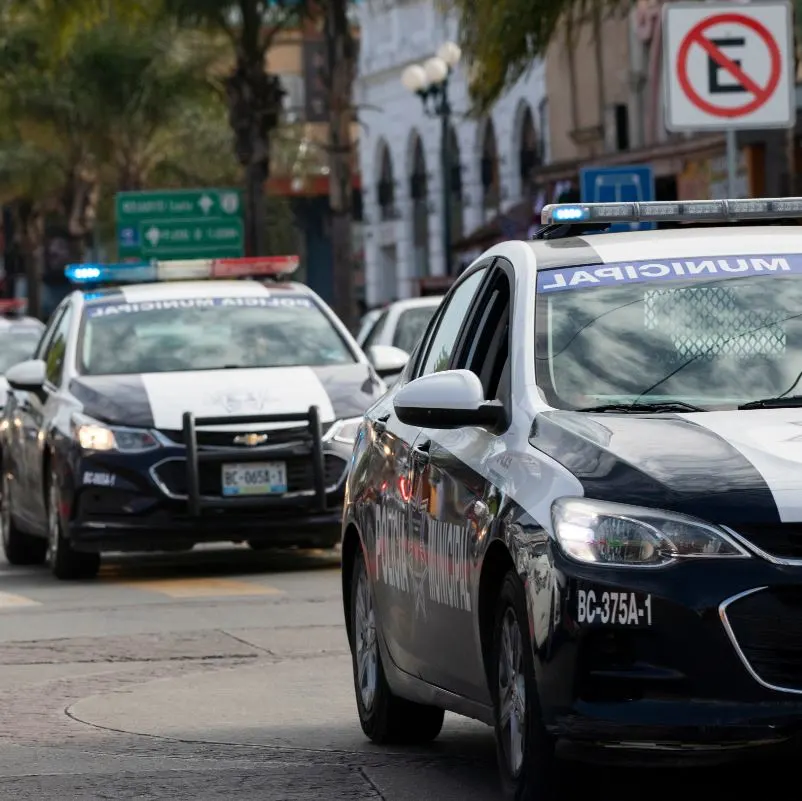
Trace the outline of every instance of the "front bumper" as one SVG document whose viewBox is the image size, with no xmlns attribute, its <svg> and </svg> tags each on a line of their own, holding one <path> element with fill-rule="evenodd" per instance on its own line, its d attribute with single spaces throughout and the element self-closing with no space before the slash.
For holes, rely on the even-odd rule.
<svg viewBox="0 0 802 801">
<path fill-rule="evenodd" d="M 773 564 L 763 559 L 690 561 L 663 569 L 609 569 L 576 564 L 552 549 L 555 592 L 550 625 L 533 625 L 539 696 L 547 727 L 568 749 L 601 746 L 609 750 L 725 759 L 743 750 L 792 742 L 802 736 L 802 566 Z M 537 604 L 532 591 L 530 613 L 535 619 Z"/>
<path fill-rule="evenodd" d="M 73 455 L 68 486 L 67 534 L 75 549 L 89 551 L 179 550 L 203 542 L 246 540 L 265 545 L 296 545 L 329 547 L 340 541 L 341 511 L 350 448 L 344 444 L 323 441 L 316 414 L 292 416 L 194 419 L 185 414 L 183 432 L 171 432 L 165 446 L 139 455 L 113 452 L 78 452 Z M 283 462 L 286 466 L 287 490 L 284 494 L 238 497 L 222 496 L 222 468 L 226 463 Z M 231 447 L 232 432 L 196 431 L 196 426 L 257 424 L 274 422 L 307 423 L 272 432 L 265 447 Z"/>
</svg>

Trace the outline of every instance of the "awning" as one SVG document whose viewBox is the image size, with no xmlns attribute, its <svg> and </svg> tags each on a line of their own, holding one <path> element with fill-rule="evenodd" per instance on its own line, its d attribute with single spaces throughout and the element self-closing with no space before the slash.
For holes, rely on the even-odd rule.
<svg viewBox="0 0 802 801">
<path fill-rule="evenodd" d="M 612 166 L 649 163 L 669 159 L 706 156 L 721 152 L 725 147 L 725 137 L 720 133 L 672 140 L 636 150 L 608 153 L 589 159 L 578 159 L 550 164 L 537 168 L 537 184 L 544 190 L 566 181 L 577 182 L 580 168 L 588 166 Z M 453 250 L 458 253 L 478 248 L 484 249 L 502 241 L 519 238 L 526 238 L 531 225 L 539 223 L 539 215 L 535 213 L 535 199 L 526 199 L 480 226 L 468 235 L 454 243 Z"/>
</svg>

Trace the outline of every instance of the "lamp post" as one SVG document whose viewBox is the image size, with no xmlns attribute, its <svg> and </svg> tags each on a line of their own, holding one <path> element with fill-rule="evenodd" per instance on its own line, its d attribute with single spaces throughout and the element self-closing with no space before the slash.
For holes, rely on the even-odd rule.
<svg viewBox="0 0 802 801">
<path fill-rule="evenodd" d="M 442 227 L 444 259 L 447 276 L 451 274 L 451 235 L 452 165 L 450 121 L 452 112 L 449 99 L 448 88 L 450 78 L 461 57 L 461 50 L 455 43 L 448 41 L 441 45 L 435 56 L 425 61 L 422 65 L 414 64 L 407 67 L 402 74 L 401 81 L 405 88 L 419 96 L 423 104 L 424 113 L 431 117 L 439 117 L 441 121 L 441 164 L 443 183 L 443 223 Z"/>
</svg>

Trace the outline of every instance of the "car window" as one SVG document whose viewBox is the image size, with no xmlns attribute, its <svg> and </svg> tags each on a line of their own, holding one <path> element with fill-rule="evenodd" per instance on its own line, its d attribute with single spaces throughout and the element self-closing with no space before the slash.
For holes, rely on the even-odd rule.
<svg viewBox="0 0 802 801">
<path fill-rule="evenodd" d="M 89 375 L 123 374 L 291 366 L 320 366 L 355 363 L 356 358 L 328 317 L 314 300 L 301 294 L 285 294 L 277 295 L 230 297 L 200 297 L 131 303 L 97 301 L 87 305 L 81 334 L 80 371 Z"/>
<path fill-rule="evenodd" d="M 60 385 L 63 372 L 65 354 L 70 325 L 72 320 L 72 311 L 71 306 L 67 305 L 54 329 L 52 337 L 47 345 L 43 358 L 46 364 L 46 377 L 48 381 L 56 386 Z"/>
<path fill-rule="evenodd" d="M 429 322 L 438 308 L 435 304 L 406 310 L 400 314 L 393 336 L 392 345 L 408 353 L 412 353 L 423 335 Z"/>
<path fill-rule="evenodd" d="M 32 357 L 40 340 L 41 330 L 33 327 L 16 331 L 12 328 L 0 332 L 0 373 L 4 373 L 13 366 Z"/>
<path fill-rule="evenodd" d="M 639 274 L 640 262 L 631 262 L 625 267 L 603 265 L 615 279 L 607 283 L 571 282 L 576 274 L 585 279 L 601 268 L 592 266 L 542 272 L 538 277 L 536 356 L 536 377 L 549 405 L 559 408 L 586 408 L 607 403 L 680 402 L 708 409 L 731 409 L 746 402 L 782 394 L 802 396 L 802 277 L 785 266 L 793 256 L 710 260 L 683 260 L 686 274 L 677 274 L 653 260 Z M 697 262 L 722 270 L 689 273 Z"/>
<path fill-rule="evenodd" d="M 61 308 L 56 310 L 50 319 L 48 324 L 42 333 L 34 355 L 34 359 L 43 359 L 46 351 L 52 338 L 60 323 L 62 317 L 66 311 L 68 304 L 66 301 Z"/>
<path fill-rule="evenodd" d="M 362 343 L 362 348 L 365 349 L 375 344 L 381 335 L 386 323 L 388 315 L 388 311 L 386 309 L 378 318 L 373 326 L 365 337 Z"/>
<path fill-rule="evenodd" d="M 487 267 L 475 271 L 455 288 L 440 316 L 427 346 L 426 355 L 418 372 L 419 376 L 447 369 L 463 322 L 470 309 L 472 301 L 487 271 Z"/>
<path fill-rule="evenodd" d="M 453 363 L 455 369 L 469 369 L 480 378 L 486 400 L 493 400 L 505 394 L 508 387 L 500 387 L 503 371 L 507 368 L 505 379 L 509 381 L 509 337 L 511 302 L 511 283 L 505 271 L 499 267 L 494 269 L 492 276 L 483 289 L 461 343 L 459 353 Z M 504 260 L 498 259 L 499 265 Z"/>
</svg>

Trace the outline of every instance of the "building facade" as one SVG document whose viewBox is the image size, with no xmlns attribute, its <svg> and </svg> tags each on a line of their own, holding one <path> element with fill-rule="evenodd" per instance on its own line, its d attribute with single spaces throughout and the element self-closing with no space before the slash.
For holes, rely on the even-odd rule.
<svg viewBox="0 0 802 801">
<path fill-rule="evenodd" d="M 539 166 L 548 160 L 548 115 L 544 67 L 538 63 L 502 98 L 484 119 L 468 118 L 470 106 L 464 65 L 457 65 L 448 84 L 452 110 L 450 176 L 444 176 L 441 164 L 441 120 L 425 115 L 420 98 L 406 89 L 400 79 L 405 68 L 435 55 L 441 43 L 458 40 L 458 22 L 439 13 L 433 0 L 376 0 L 358 5 L 361 42 L 356 98 L 360 121 L 359 151 L 363 209 L 366 300 L 368 306 L 421 294 L 421 279 L 447 276 L 443 228 L 443 178 L 450 182 L 452 242 L 532 196 Z M 458 260 L 452 256 L 452 274 L 460 267 Z"/>
</svg>

